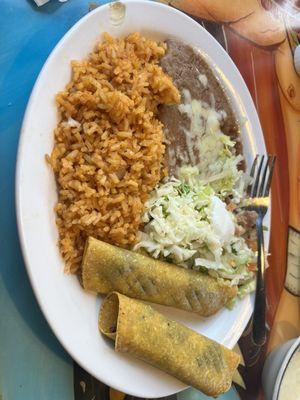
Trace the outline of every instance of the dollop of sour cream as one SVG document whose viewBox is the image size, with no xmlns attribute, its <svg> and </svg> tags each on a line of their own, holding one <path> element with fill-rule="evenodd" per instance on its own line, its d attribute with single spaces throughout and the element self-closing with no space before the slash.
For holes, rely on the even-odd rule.
<svg viewBox="0 0 300 400">
<path fill-rule="evenodd" d="M 211 205 L 212 203 L 211 216 L 211 222 L 214 232 L 220 239 L 223 244 L 230 242 L 234 234 L 235 230 L 235 226 L 231 215 L 226 208 L 226 204 L 220 200 L 217 196 L 212 196 Z"/>
</svg>

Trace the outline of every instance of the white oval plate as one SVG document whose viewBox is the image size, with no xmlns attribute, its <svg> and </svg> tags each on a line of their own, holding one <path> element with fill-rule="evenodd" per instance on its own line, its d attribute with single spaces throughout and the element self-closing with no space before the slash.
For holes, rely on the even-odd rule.
<svg viewBox="0 0 300 400">
<path fill-rule="evenodd" d="M 222 76 L 238 113 L 248 119 L 242 129 L 242 135 L 246 160 L 251 163 L 254 153 L 265 153 L 264 141 L 257 114 L 250 95 L 240 74 L 229 56 L 210 34 L 197 23 L 182 13 L 170 7 L 153 2 L 133 0 L 126 2 L 126 18 L 120 27 L 112 26 L 109 21 L 109 5 L 103 5 L 81 19 L 60 41 L 47 60 L 36 82 L 28 104 L 23 124 L 18 155 L 16 189 L 18 227 L 24 258 L 33 289 L 43 312 L 58 339 L 74 359 L 91 374 L 108 385 L 131 395 L 149 398 L 166 396 L 184 389 L 185 385 L 166 374 L 144 363 L 122 354 L 114 353 L 113 346 L 98 333 L 97 320 L 100 304 L 100 300 L 82 290 L 75 276 L 65 276 L 63 270 L 64 265 L 57 248 L 57 232 L 53 208 L 57 200 L 56 186 L 53 174 L 45 161 L 45 154 L 51 152 L 53 145 L 53 130 L 57 121 L 57 115 L 54 98 L 56 93 L 64 88 L 70 77 L 70 60 L 86 57 L 100 39 L 102 33 L 106 31 L 115 36 L 123 35 L 136 31 L 149 36 L 162 39 L 173 36 L 201 49 L 208 57 Z M 182 322 L 197 331 L 231 348 L 236 344 L 250 317 L 252 309 L 252 301 L 249 295 L 231 311 L 225 309 L 209 319 L 201 319 L 195 315 L 163 307 L 156 307 L 170 317 Z"/>
</svg>

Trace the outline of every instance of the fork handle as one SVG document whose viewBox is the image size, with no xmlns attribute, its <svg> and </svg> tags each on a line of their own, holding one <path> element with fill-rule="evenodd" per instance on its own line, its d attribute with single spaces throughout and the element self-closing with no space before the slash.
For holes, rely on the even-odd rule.
<svg viewBox="0 0 300 400">
<path fill-rule="evenodd" d="M 252 335 L 253 341 L 256 345 L 261 346 L 266 342 L 266 307 L 265 284 L 265 252 L 264 247 L 263 224 L 263 216 L 259 213 L 256 223 L 257 241 L 257 253 L 257 278 L 256 283 L 255 302 L 252 323 Z"/>
</svg>

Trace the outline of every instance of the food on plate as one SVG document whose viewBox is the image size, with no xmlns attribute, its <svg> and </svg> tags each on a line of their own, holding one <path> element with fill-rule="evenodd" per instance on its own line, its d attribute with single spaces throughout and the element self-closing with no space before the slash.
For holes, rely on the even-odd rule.
<svg viewBox="0 0 300 400">
<path fill-rule="evenodd" d="M 58 201 L 55 208 L 59 237 L 59 247 L 65 262 L 67 272 L 77 272 L 80 265 L 86 238 L 91 235 L 120 246 L 127 246 L 134 243 L 144 209 L 144 205 L 149 193 L 167 173 L 164 163 L 165 146 L 162 123 L 158 119 L 158 105 L 163 104 L 179 103 L 181 97 L 176 87 L 158 64 L 166 49 L 166 45 L 143 37 L 136 32 L 123 39 L 114 39 L 106 33 L 104 39 L 84 61 L 72 61 L 72 77 L 65 89 L 57 95 L 56 100 L 60 119 L 54 133 L 55 143 L 51 156 L 47 156 L 47 160 L 51 165 L 56 177 L 58 188 Z"/>
<path fill-rule="evenodd" d="M 107 294 L 114 290 L 130 297 L 165 305 L 197 313 L 203 316 L 209 316 L 214 314 L 235 297 L 237 288 L 220 282 L 206 274 L 196 271 L 179 267 L 145 256 L 141 254 L 114 246 L 90 237 L 87 242 L 83 257 L 82 270 L 82 281 L 84 289 L 103 294 Z"/>
<path fill-rule="evenodd" d="M 102 305 L 99 317 L 99 330 L 106 336 L 115 341 L 115 351 L 127 353 L 148 363 L 174 376 L 183 382 L 200 390 L 210 396 L 218 396 L 230 388 L 233 375 L 239 363 L 239 357 L 236 353 L 180 324 L 165 317 L 148 305 L 114 292 L 105 299 Z"/>
<path fill-rule="evenodd" d="M 159 368 L 211 396 L 216 396 L 228 390 L 239 361 L 238 355 L 213 341 L 172 320 L 166 318 L 139 300 L 148 301 L 192 312 L 205 317 L 213 315 L 225 306 L 230 307 L 236 299 L 254 290 L 256 263 L 253 230 L 257 214 L 240 210 L 250 180 L 246 173 L 239 133 L 239 122 L 213 67 L 209 65 L 202 54 L 190 46 L 175 39 L 157 42 L 134 32 L 123 39 L 115 39 L 105 33 L 104 39 L 85 60 L 72 62 L 72 78 L 63 91 L 57 94 L 56 102 L 59 113 L 59 121 L 54 133 L 55 142 L 51 155 L 45 157 L 55 173 L 58 189 L 58 201 L 55 208 L 59 237 L 59 246 L 67 272 L 79 274 L 84 289 L 107 296 L 102 305 L 99 317 L 99 331 L 115 341 L 115 351 L 126 352 Z"/>
</svg>

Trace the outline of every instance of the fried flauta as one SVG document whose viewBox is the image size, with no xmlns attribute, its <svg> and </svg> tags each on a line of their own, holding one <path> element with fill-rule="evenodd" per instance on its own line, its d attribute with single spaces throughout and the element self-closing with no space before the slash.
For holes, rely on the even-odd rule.
<svg viewBox="0 0 300 400">
<path fill-rule="evenodd" d="M 82 264 L 82 277 L 83 287 L 87 290 L 103 294 L 107 294 L 112 291 L 116 291 L 130 297 L 197 313 L 202 316 L 209 316 L 214 314 L 230 301 L 236 294 L 237 288 L 226 285 L 203 273 L 180 267 L 145 256 L 141 254 L 114 246 L 90 237 L 87 241 Z"/>
<path fill-rule="evenodd" d="M 105 335 L 115 341 L 115 351 L 127 353 L 152 365 L 170 374 L 186 384 L 195 388 L 210 396 L 217 396 L 227 391 L 231 385 L 233 375 L 239 363 L 239 355 L 217 343 L 174 321 L 168 319 L 148 305 L 115 292 L 112 292 L 103 302 L 99 317 L 99 330 Z"/>
</svg>

